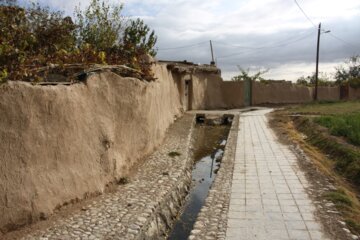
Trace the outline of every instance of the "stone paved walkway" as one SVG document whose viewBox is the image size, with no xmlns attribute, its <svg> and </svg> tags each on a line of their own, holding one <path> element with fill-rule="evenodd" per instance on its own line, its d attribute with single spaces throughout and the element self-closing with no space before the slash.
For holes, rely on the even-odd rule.
<svg viewBox="0 0 360 240">
<path fill-rule="evenodd" d="M 278 142 L 274 132 L 268 127 L 266 114 L 272 110 L 260 110 L 241 114 L 240 119 L 238 137 L 235 158 L 235 162 L 227 227 L 226 239 L 233 240 L 271 239 L 275 240 L 284 239 L 328 239 L 324 236 L 320 222 L 316 221 L 314 214 L 315 208 L 305 190 L 309 186 L 303 172 L 297 166 L 297 160 L 295 154 L 286 146 Z"/>
</svg>

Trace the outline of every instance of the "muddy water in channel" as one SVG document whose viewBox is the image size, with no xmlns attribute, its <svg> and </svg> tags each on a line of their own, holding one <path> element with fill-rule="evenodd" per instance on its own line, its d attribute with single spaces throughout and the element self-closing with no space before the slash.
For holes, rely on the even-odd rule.
<svg viewBox="0 0 360 240">
<path fill-rule="evenodd" d="M 202 207 L 207 196 L 212 183 L 220 166 L 228 134 L 231 126 L 230 125 L 210 126 L 203 124 L 197 124 L 194 131 L 194 165 L 192 173 L 192 186 L 185 205 L 168 238 L 170 240 L 183 240 L 188 238 L 195 222 L 197 216 Z"/>
</svg>

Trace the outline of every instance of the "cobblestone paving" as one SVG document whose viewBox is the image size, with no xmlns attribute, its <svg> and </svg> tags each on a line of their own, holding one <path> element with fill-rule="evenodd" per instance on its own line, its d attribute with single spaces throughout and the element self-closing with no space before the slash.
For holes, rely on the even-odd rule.
<svg viewBox="0 0 360 240">
<path fill-rule="evenodd" d="M 235 116 L 228 138 L 223 158 L 221 162 L 221 166 L 213 183 L 203 206 L 199 214 L 189 237 L 189 240 L 207 240 L 216 239 L 221 240 L 225 239 L 226 231 L 227 215 L 229 207 L 232 175 L 234 164 L 235 151 L 238 127 L 238 116 Z"/>
<path fill-rule="evenodd" d="M 278 142 L 274 132 L 269 128 L 265 114 L 272 110 L 259 110 L 253 112 L 245 113 L 240 116 L 239 128 L 231 193 L 226 235 L 226 239 L 234 240 L 272 239 L 276 240 L 285 239 L 310 240 L 329 239 L 324 235 L 321 224 L 316 219 L 314 214 L 315 208 L 305 190 L 309 185 L 303 173 L 297 166 L 297 159 L 293 152 L 286 146 Z"/>
<path fill-rule="evenodd" d="M 189 154 L 189 144 L 191 132 L 191 128 L 194 118 L 190 115 L 185 115 L 170 127 L 163 145 L 149 157 L 134 178 L 127 184 L 119 187 L 117 192 L 110 194 L 106 194 L 99 200 L 93 202 L 78 212 L 67 218 L 54 222 L 52 227 L 32 234 L 24 237 L 23 239 L 40 239 L 44 240 L 51 239 L 124 239 L 128 240 L 133 239 L 147 239 L 152 237 L 157 239 L 159 235 L 164 235 L 163 231 L 159 233 L 159 229 L 166 229 L 166 225 L 171 223 L 181 202 L 179 198 L 183 198 L 188 188 L 186 181 L 190 184 L 192 163 Z M 182 154 L 176 157 L 170 157 L 168 153 L 172 151 Z M 156 233 L 150 236 L 146 233 L 150 232 Z M 161 212 L 157 215 L 155 212 Z"/>
</svg>

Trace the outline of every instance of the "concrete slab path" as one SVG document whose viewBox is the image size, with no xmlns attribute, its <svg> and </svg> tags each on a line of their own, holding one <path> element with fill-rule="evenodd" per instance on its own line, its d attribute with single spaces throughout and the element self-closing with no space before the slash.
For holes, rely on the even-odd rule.
<svg viewBox="0 0 360 240">
<path fill-rule="evenodd" d="M 283 239 L 312 240 L 326 239 L 320 223 L 316 221 L 314 213 L 315 207 L 305 190 L 309 186 L 303 172 L 297 166 L 297 159 L 294 153 L 286 146 L 277 141 L 277 137 L 267 124 L 268 118 L 264 115 L 272 111 L 268 109 L 245 113 L 240 116 L 239 130 L 235 158 L 235 164 L 232 183 L 232 189 L 228 217 L 226 239 L 233 240 L 272 239 L 277 240 Z"/>
</svg>

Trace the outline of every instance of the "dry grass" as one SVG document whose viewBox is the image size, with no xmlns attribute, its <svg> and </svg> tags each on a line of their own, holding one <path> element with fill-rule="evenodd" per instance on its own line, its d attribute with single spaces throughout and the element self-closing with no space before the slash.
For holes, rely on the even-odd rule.
<svg viewBox="0 0 360 240">
<path fill-rule="evenodd" d="M 358 191 L 354 188 L 355 187 L 336 171 L 336 162 L 328 156 L 326 152 L 315 146 L 300 132 L 297 129 L 293 121 L 287 116 L 289 112 L 282 112 L 275 117 L 282 119 L 282 127 L 286 132 L 291 141 L 299 145 L 304 152 L 312 161 L 313 165 L 325 175 L 334 181 L 337 191 L 327 192 L 323 197 L 333 202 L 341 213 L 349 227 L 354 231 L 360 233 L 360 203 L 358 197 Z M 325 110 L 323 110 L 324 114 Z"/>
</svg>

